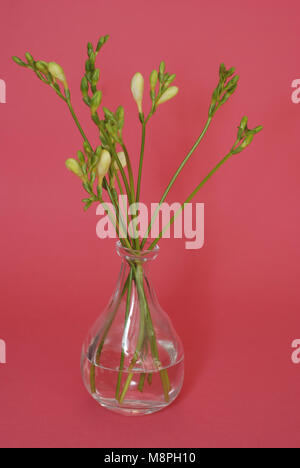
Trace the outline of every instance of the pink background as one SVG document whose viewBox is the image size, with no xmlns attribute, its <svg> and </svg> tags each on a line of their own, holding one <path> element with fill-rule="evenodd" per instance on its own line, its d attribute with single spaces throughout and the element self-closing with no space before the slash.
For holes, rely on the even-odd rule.
<svg viewBox="0 0 300 468">
<path fill-rule="evenodd" d="M 51 0 L 1 1 L 0 54 L 0 77 L 7 83 L 7 104 L 0 104 L 1 294 L 0 336 L 7 344 L 7 365 L 0 365 L 0 447 L 289 447 L 300 446 L 300 367 L 291 362 L 291 341 L 300 337 L 299 254 L 300 223 L 299 218 L 299 132 L 300 106 L 291 102 L 291 82 L 300 77 L 299 51 L 300 1 L 181 1 Z M 205 203 L 205 247 L 199 251 L 185 251 L 183 240 L 162 241 L 160 258 L 153 267 L 153 278 L 161 303 L 170 314 L 186 348 L 186 378 L 181 397 L 165 411 L 145 418 L 124 418 L 102 409 L 89 397 L 82 385 L 79 366 L 81 344 L 87 331 L 109 299 L 119 268 L 119 260 L 114 252 L 114 241 L 98 241 L 95 232 L 97 218 L 94 209 L 84 215 L 80 202 L 83 197 L 77 179 L 65 171 L 64 161 L 81 147 L 81 139 L 63 103 L 29 72 L 14 65 L 9 57 L 29 51 L 37 58 L 56 61 L 64 66 L 71 87 L 74 105 L 91 140 L 96 144 L 97 134 L 78 92 L 88 42 L 108 33 L 112 36 L 99 58 L 104 104 L 113 109 L 122 102 L 126 109 L 126 140 L 136 167 L 140 140 L 140 129 L 135 106 L 130 94 L 130 79 L 137 70 L 146 76 L 164 59 L 170 72 L 176 73 L 180 94 L 171 102 L 162 106 L 148 126 L 143 197 L 144 201 L 157 201 L 169 178 L 200 132 L 206 117 L 211 93 L 216 84 L 219 62 L 235 66 L 241 77 L 239 89 L 231 100 L 217 114 L 208 135 L 169 197 L 170 202 L 182 200 L 232 145 L 241 116 L 248 114 L 250 126 L 264 124 L 264 130 L 246 152 L 230 161 L 199 194 L 197 201 Z"/>
</svg>

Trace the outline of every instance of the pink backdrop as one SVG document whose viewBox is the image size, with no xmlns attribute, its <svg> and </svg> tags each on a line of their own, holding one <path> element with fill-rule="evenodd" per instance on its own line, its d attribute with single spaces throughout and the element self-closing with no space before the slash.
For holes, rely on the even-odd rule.
<svg viewBox="0 0 300 468">
<path fill-rule="evenodd" d="M 202 2 L 198 0 L 176 1 L 67 0 L 37 1 L 6 0 L 1 2 L 1 29 L 0 76 L 7 84 L 7 104 L 0 104 L 1 178 L 0 190 L 1 208 L 1 298 L 0 337 L 7 342 L 7 365 L 0 364 L 0 445 L 28 447 L 205 447 L 300 446 L 299 394 L 300 388 L 300 367 L 291 362 L 291 341 L 300 337 L 299 256 L 299 207 L 300 185 L 299 130 L 300 106 L 291 102 L 291 82 L 300 77 L 299 50 L 299 25 L 300 5 L 298 1 L 278 2 L 264 0 L 244 2 L 234 0 Z M 247 113 L 251 127 L 263 123 L 264 129 L 248 151 L 231 160 L 202 191 L 196 200 L 205 203 L 205 247 L 198 251 L 186 251 L 182 240 L 162 241 L 160 258 L 153 267 L 153 278 L 161 303 L 170 314 L 186 348 L 186 378 L 181 397 L 165 411 L 145 418 L 124 418 L 97 407 L 82 385 L 79 366 L 81 344 L 89 326 L 93 323 L 112 292 L 119 267 L 113 241 L 99 241 L 95 233 L 97 218 L 94 209 L 84 215 L 80 203 L 82 196 L 77 179 L 66 172 L 63 162 L 80 148 L 81 140 L 64 104 L 29 72 L 16 66 L 9 57 L 29 51 L 37 58 L 56 61 L 64 66 L 71 87 L 74 104 L 91 140 L 97 143 L 97 135 L 78 91 L 88 41 L 108 33 L 112 36 L 99 61 L 106 106 L 114 108 L 121 103 L 127 108 L 125 137 L 136 165 L 141 131 L 130 91 L 130 79 L 137 70 L 147 76 L 163 58 L 170 72 L 176 73 L 180 93 L 173 101 L 162 106 L 149 125 L 142 199 L 156 202 L 169 178 L 200 132 L 206 117 L 211 93 L 216 84 L 219 62 L 234 65 L 241 76 L 240 86 L 234 97 L 217 114 L 208 135 L 169 197 L 169 201 L 182 200 L 232 144 L 240 118 Z"/>
</svg>

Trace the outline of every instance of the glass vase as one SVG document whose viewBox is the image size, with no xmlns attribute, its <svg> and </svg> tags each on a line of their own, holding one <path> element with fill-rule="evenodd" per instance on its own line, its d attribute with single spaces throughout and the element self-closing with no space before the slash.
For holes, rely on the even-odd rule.
<svg viewBox="0 0 300 468">
<path fill-rule="evenodd" d="M 182 387 L 184 376 L 184 354 L 181 342 L 173 327 L 170 319 L 160 306 L 148 277 L 149 265 L 157 258 L 159 250 L 157 246 L 154 250 L 135 251 L 125 248 L 118 241 L 117 251 L 122 260 L 120 274 L 115 291 L 109 304 L 90 331 L 83 345 L 81 362 L 82 376 L 86 388 L 93 398 L 103 407 L 122 414 L 131 415 L 139 415 L 150 414 L 160 410 L 171 404 L 178 395 Z"/>
</svg>

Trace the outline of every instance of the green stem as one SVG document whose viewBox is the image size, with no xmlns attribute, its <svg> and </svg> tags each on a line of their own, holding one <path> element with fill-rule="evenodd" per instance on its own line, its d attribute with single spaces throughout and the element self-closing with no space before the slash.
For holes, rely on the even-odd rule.
<svg viewBox="0 0 300 468">
<path fill-rule="evenodd" d="M 143 392 L 145 380 L 146 378 L 146 373 L 142 373 L 140 377 L 139 383 L 138 386 L 138 390 L 141 392 Z"/>
<path fill-rule="evenodd" d="M 133 171 L 132 169 L 130 157 L 127 149 L 123 141 L 121 145 L 121 146 L 124 152 L 126 159 L 126 163 L 128 171 L 129 181 L 131 193 L 132 200 L 135 201 L 134 181 Z"/>
<path fill-rule="evenodd" d="M 67 104 L 71 114 L 82 136 L 84 140 L 85 141 L 89 144 L 90 144 L 83 130 L 75 113 L 71 103 L 70 99 L 66 99 Z"/>
<path fill-rule="evenodd" d="M 106 338 L 115 318 L 116 314 L 118 310 L 122 299 L 129 285 L 129 276 L 128 276 L 121 294 L 116 303 L 113 310 L 111 315 L 106 325 L 99 345 L 97 351 L 95 361 L 95 363 L 91 364 L 90 373 L 91 392 L 95 394 L 96 388 L 95 377 L 96 371 L 95 373 L 96 364 L 98 367 L 100 363 L 100 359 L 103 348 Z"/>
<path fill-rule="evenodd" d="M 146 123 L 143 118 L 142 123 L 142 138 L 141 142 L 140 159 L 139 166 L 138 177 L 136 193 L 136 200 L 138 203 L 140 199 L 141 183 L 142 173 L 143 167 L 144 153 L 145 145 L 146 127 Z"/>
<path fill-rule="evenodd" d="M 212 117 L 209 117 L 203 130 L 199 137 L 193 146 L 178 168 L 164 192 L 162 197 L 152 217 L 146 233 L 143 240 L 141 244 L 141 248 L 143 248 L 146 242 L 152 227 L 155 221 L 161 207 L 171 189 L 182 170 L 187 163 L 205 135 L 208 129 L 212 119 Z"/>
<path fill-rule="evenodd" d="M 140 318 L 139 333 L 135 352 L 128 369 L 130 373 L 127 378 L 122 392 L 119 398 L 119 403 L 122 404 L 124 400 L 134 374 L 135 373 L 131 372 L 139 357 L 143 344 L 144 340 L 145 328 L 145 315 L 146 311 L 147 303 L 143 290 L 142 286 L 143 282 L 143 271 L 141 265 L 137 265 L 135 272 L 134 271 L 135 276 L 135 280 L 141 307 L 140 314 Z"/>
<path fill-rule="evenodd" d="M 120 194 L 122 196 L 123 204 L 124 213 L 126 214 L 127 219 L 127 223 L 128 227 L 130 223 L 129 216 L 127 210 L 127 205 L 126 207 L 125 201 L 123 197 L 124 196 L 124 192 L 119 176 L 117 172 L 115 175 L 116 179 Z M 128 231 L 128 233 L 130 237 L 130 233 Z M 130 238 L 129 239 L 130 241 Z"/>
<path fill-rule="evenodd" d="M 157 345 L 156 337 L 144 288 L 144 274 L 142 264 L 136 264 L 135 280 L 139 298 L 141 310 L 140 311 L 140 330 L 135 352 L 129 367 L 130 374 L 128 376 L 121 394 L 119 398 L 119 403 L 122 404 L 128 390 L 134 374 L 131 370 L 132 370 L 140 355 L 141 350 L 144 343 L 145 334 L 146 332 L 149 339 L 152 357 L 157 368 L 161 367 Z M 159 371 L 164 392 L 165 401 L 169 403 L 169 398 L 170 384 L 167 370 L 163 369 Z"/>
<path fill-rule="evenodd" d="M 127 293 L 126 309 L 125 316 L 125 322 L 124 331 L 126 328 L 129 315 L 131 300 L 132 289 L 133 273 L 132 269 L 130 269 L 129 278 L 129 283 Z M 119 400 L 120 394 L 120 390 L 123 372 L 124 366 L 125 356 L 125 352 L 122 345 L 121 357 L 120 360 L 120 364 L 117 383 L 116 392 L 116 397 L 115 395 L 116 400 Z"/>
<path fill-rule="evenodd" d="M 149 248 L 149 250 L 152 250 L 157 244 L 162 237 L 165 231 L 173 224 L 175 220 L 178 216 L 184 209 L 186 204 L 190 202 L 195 196 L 198 192 L 203 186 L 215 173 L 232 155 L 232 152 L 230 152 L 217 164 L 201 182 L 195 189 L 188 197 L 178 210 L 176 212 L 171 219 L 167 224 L 161 231 L 159 235 L 152 243 Z"/>
</svg>

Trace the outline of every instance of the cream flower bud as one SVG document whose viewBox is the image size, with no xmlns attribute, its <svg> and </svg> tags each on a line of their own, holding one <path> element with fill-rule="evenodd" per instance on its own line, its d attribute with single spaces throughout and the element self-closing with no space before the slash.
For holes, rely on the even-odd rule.
<svg viewBox="0 0 300 468">
<path fill-rule="evenodd" d="M 67 169 L 68 169 L 76 175 L 81 178 L 83 177 L 83 174 L 79 164 L 78 161 L 72 158 L 71 158 L 66 161 L 66 165 Z"/>
<path fill-rule="evenodd" d="M 54 62 L 50 62 L 48 65 L 48 69 L 51 75 L 56 79 L 63 83 L 63 85 L 66 90 L 68 89 L 68 85 L 66 79 L 65 74 L 61 66 Z"/>
<path fill-rule="evenodd" d="M 125 168 L 127 164 L 126 159 L 125 153 L 123 152 L 118 152 L 117 154 L 120 162 L 123 168 Z M 119 170 L 119 167 L 117 161 L 115 161 L 114 166 L 116 170 Z"/>
<path fill-rule="evenodd" d="M 98 185 L 102 190 L 102 185 L 104 177 L 105 177 L 109 170 L 111 163 L 111 157 L 110 153 L 106 150 L 103 150 L 101 153 L 100 160 L 97 167 L 98 179 Z"/>
<path fill-rule="evenodd" d="M 144 88 L 144 79 L 141 73 L 136 73 L 133 77 L 131 83 L 131 90 L 135 101 L 136 101 L 140 115 L 142 112 L 142 104 Z"/>
<path fill-rule="evenodd" d="M 180 89 L 176 86 L 171 86 L 173 87 L 168 88 L 163 94 L 160 98 L 157 103 L 157 106 L 171 99 L 175 96 L 176 96 L 179 90 Z"/>
</svg>

